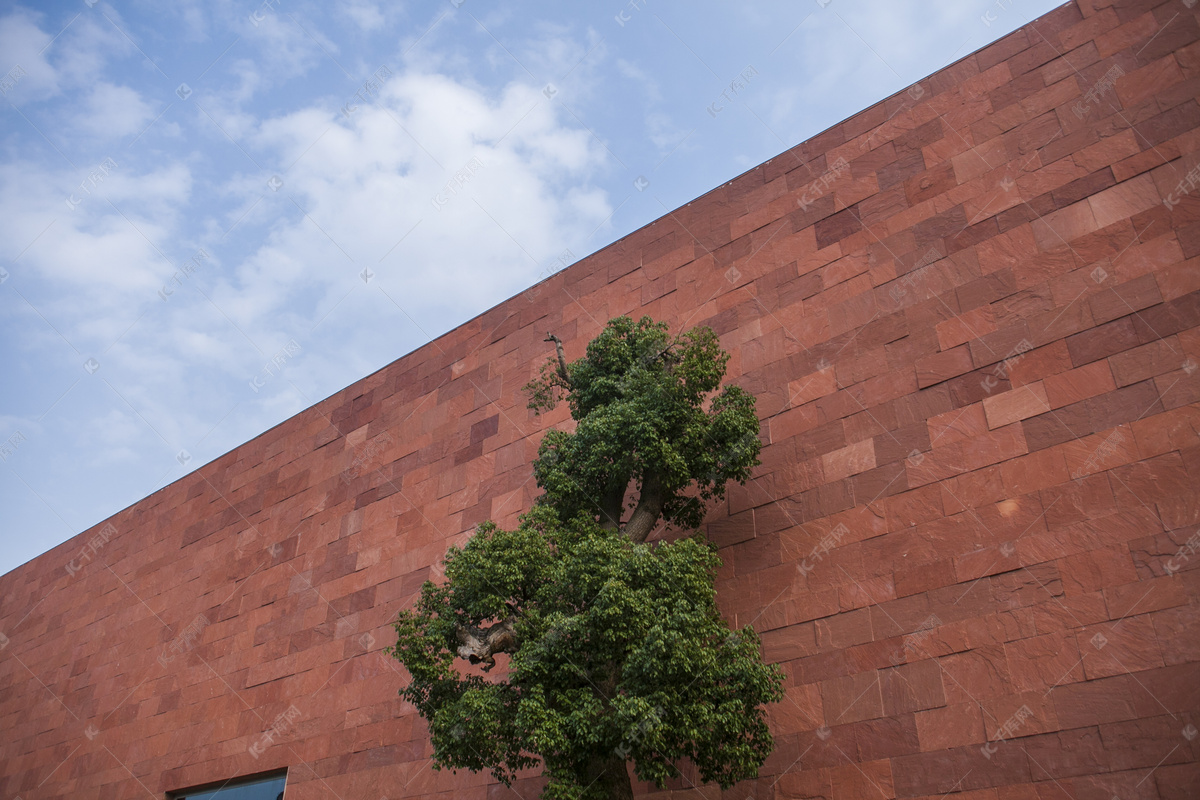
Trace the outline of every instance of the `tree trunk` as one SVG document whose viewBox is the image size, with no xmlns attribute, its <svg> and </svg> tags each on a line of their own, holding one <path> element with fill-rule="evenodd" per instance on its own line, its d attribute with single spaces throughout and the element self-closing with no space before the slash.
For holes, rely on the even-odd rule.
<svg viewBox="0 0 1200 800">
<path fill-rule="evenodd" d="M 632 784 L 627 769 L 627 762 L 619 756 L 614 754 L 606 759 L 594 758 L 589 766 L 589 773 L 588 778 L 593 781 L 595 785 L 603 791 L 604 796 L 616 800 L 633 800 Z"/>
<path fill-rule="evenodd" d="M 629 520 L 624 527 L 624 532 L 635 543 L 643 542 L 656 526 L 660 519 L 664 503 L 663 493 L 656 475 L 650 474 L 643 479 L 638 505 Z"/>
<path fill-rule="evenodd" d="M 600 519 L 601 528 L 617 532 L 620 528 L 620 524 L 627 484 L 623 484 L 610 490 L 601 500 Z"/>
</svg>

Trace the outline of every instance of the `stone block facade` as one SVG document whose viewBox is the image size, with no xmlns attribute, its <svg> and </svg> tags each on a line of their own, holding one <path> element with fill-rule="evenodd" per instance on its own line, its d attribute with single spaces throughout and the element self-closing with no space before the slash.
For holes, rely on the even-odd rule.
<svg viewBox="0 0 1200 800">
<path fill-rule="evenodd" d="M 194 472 L 0 579 L 0 796 L 134 798 L 287 766 L 288 798 L 511 797 L 488 776 L 432 771 L 424 723 L 396 697 L 406 674 L 380 651 L 395 640 L 389 623 L 436 570 L 441 555 L 488 517 L 510 526 L 536 495 L 530 467 L 542 431 L 566 420 L 565 409 L 541 418 L 527 412 L 521 389 L 549 353 L 546 331 L 557 333 L 574 359 L 610 316 L 648 314 L 679 328 L 710 325 L 733 356 L 729 378 L 757 395 L 765 449 L 755 478 L 712 511 L 707 527 L 724 560 L 717 589 L 727 618 L 761 631 L 765 657 L 786 670 L 787 698 L 769 713 L 778 745 L 759 778 L 727 793 L 730 797 L 847 799 L 960 797 L 981 800 L 1198 798 L 1200 791 L 1200 7 L 1184 0 L 1075 0 L 616 242 Z M 667 793 L 717 797 L 687 772 Z M 540 786 L 533 775 L 513 788 L 530 799 Z"/>
</svg>

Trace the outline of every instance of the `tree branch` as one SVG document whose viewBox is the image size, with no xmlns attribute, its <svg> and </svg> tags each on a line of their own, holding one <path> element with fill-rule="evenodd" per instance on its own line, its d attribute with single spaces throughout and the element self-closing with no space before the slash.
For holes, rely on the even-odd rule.
<svg viewBox="0 0 1200 800">
<path fill-rule="evenodd" d="M 547 337 L 544 341 L 552 341 L 555 345 L 558 364 L 558 373 L 565 387 L 570 388 L 570 382 L 562 342 L 554 333 L 548 333 Z"/>
<path fill-rule="evenodd" d="M 469 660 L 471 664 L 485 663 L 484 672 L 488 671 L 495 666 L 495 655 L 502 652 L 511 653 L 517 651 L 519 643 L 515 631 L 515 615 L 486 628 L 474 626 L 460 626 L 455 633 L 459 644 L 457 651 L 458 656 Z"/>
<path fill-rule="evenodd" d="M 624 527 L 625 534 L 635 543 L 642 543 L 652 531 L 659 521 L 665 501 L 661 485 L 656 476 L 652 474 L 643 478 L 643 483 L 638 504 L 633 514 Z"/>
<path fill-rule="evenodd" d="M 601 528 L 612 531 L 619 531 L 624 500 L 627 485 L 622 485 L 613 489 L 601 499 L 600 520 Z"/>
</svg>

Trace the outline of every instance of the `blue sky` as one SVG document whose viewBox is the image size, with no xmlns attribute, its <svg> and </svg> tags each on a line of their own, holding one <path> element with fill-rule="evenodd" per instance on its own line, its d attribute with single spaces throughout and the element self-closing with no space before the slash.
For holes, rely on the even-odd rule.
<svg viewBox="0 0 1200 800">
<path fill-rule="evenodd" d="M 110 4 L 90 1 L 0 7 L 0 301 L 0 573 L 7 572 L 556 271 L 1056 7 L 1045 0 L 810 0 L 745 4 L 643 0 L 581 4 L 458 0 L 412 4 L 281 0 Z"/>
</svg>

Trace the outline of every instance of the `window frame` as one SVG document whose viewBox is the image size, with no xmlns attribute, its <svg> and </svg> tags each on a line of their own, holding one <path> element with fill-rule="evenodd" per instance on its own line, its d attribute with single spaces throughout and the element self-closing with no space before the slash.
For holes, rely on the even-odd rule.
<svg viewBox="0 0 1200 800">
<path fill-rule="evenodd" d="M 235 787 L 282 778 L 284 782 L 284 798 L 286 799 L 288 769 L 285 767 L 252 774 L 237 776 L 223 780 L 218 780 L 166 792 L 165 796 L 166 800 L 185 800 L 193 795 L 214 792 L 226 787 Z"/>
</svg>

